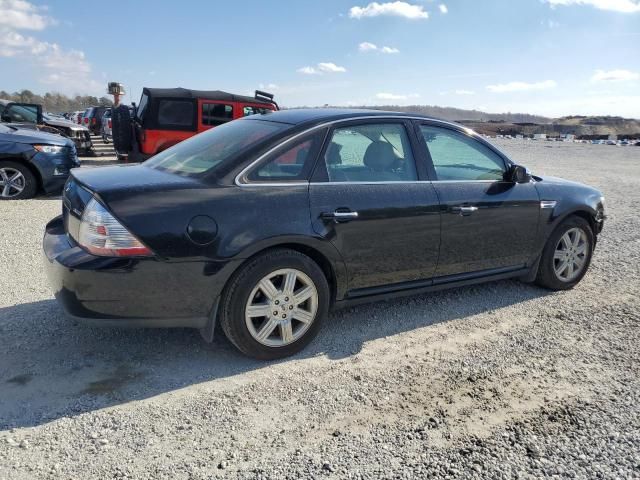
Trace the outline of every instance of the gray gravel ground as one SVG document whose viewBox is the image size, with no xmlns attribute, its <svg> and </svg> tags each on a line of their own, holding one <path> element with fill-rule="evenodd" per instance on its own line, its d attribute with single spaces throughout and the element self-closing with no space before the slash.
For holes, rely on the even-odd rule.
<svg viewBox="0 0 640 480">
<path fill-rule="evenodd" d="M 0 203 L 0 342 L 0 479 L 65 478 L 205 479 L 212 478 L 521 478 L 640 478 L 640 268 L 640 148 L 504 140 L 499 145 L 518 162 L 538 173 L 559 176 L 595 185 L 605 192 L 609 216 L 590 271 L 581 284 L 570 292 L 553 293 L 512 280 L 359 307 L 333 314 L 318 339 L 297 357 L 268 364 L 244 358 L 221 336 L 208 346 L 191 330 L 110 330 L 89 328 L 67 320 L 51 296 L 41 267 L 40 244 L 44 223 L 61 210 L 58 198 Z"/>
</svg>

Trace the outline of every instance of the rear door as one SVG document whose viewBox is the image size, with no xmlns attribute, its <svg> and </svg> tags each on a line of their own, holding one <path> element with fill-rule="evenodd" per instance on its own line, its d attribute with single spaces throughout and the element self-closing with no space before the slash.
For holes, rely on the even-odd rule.
<svg viewBox="0 0 640 480">
<path fill-rule="evenodd" d="M 337 125 L 330 131 L 309 187 L 311 220 L 315 231 L 334 244 L 344 259 L 348 272 L 348 296 L 356 296 L 377 293 L 409 286 L 404 282 L 424 282 L 433 275 L 437 264 L 440 235 L 439 205 L 434 188 L 426 179 L 426 172 L 409 122 L 395 119 L 378 119 L 346 122 Z"/>
<path fill-rule="evenodd" d="M 421 141 L 426 148 L 429 158 L 428 168 L 434 180 L 433 184 L 441 203 L 442 221 L 442 239 L 436 277 L 499 270 L 517 269 L 525 266 L 533 253 L 539 218 L 540 204 L 538 193 L 533 183 L 517 184 L 503 179 L 509 163 L 501 154 L 465 131 L 421 121 L 417 129 Z"/>
</svg>

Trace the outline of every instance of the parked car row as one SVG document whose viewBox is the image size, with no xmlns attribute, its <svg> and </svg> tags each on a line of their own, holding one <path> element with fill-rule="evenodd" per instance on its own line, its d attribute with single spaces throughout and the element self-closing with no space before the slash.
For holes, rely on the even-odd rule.
<svg viewBox="0 0 640 480">
<path fill-rule="evenodd" d="M 62 117 L 58 117 L 42 112 L 42 105 L 21 103 L 0 99 L 0 121 L 4 123 L 13 125 L 23 129 L 28 129 L 37 130 L 64 136 L 71 139 L 74 143 L 77 150 L 87 154 L 91 154 L 92 148 L 92 144 L 89 130 L 86 128 Z"/>
</svg>

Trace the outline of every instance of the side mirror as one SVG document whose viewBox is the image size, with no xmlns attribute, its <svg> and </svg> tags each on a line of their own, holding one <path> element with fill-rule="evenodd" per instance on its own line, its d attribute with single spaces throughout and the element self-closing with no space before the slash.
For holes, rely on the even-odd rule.
<svg viewBox="0 0 640 480">
<path fill-rule="evenodd" d="M 519 165 L 513 164 L 507 173 L 507 180 L 516 183 L 527 183 L 531 181 L 531 174 L 527 168 Z"/>
</svg>

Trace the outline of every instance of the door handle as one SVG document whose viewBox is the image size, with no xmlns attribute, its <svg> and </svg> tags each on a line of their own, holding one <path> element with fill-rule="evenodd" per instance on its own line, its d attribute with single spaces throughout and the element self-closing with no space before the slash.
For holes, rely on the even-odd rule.
<svg viewBox="0 0 640 480">
<path fill-rule="evenodd" d="M 333 212 L 324 212 L 320 214 L 321 218 L 326 219 L 334 220 L 336 222 L 344 222 L 353 220 L 358 218 L 358 212 L 354 211 L 343 211 L 337 210 Z"/>
<path fill-rule="evenodd" d="M 478 207 L 474 206 L 452 206 L 450 210 L 452 212 L 450 213 L 458 214 L 464 216 L 468 216 L 472 214 L 474 212 L 478 210 Z"/>
</svg>

